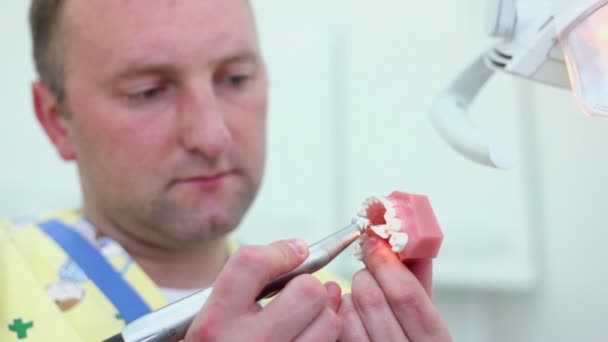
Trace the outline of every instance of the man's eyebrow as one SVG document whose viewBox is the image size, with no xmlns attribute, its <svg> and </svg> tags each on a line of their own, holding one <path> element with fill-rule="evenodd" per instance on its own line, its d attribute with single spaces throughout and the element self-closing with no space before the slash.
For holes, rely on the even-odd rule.
<svg viewBox="0 0 608 342">
<path fill-rule="evenodd" d="M 246 50 L 240 50 L 230 54 L 222 58 L 220 58 L 218 64 L 222 65 L 240 62 L 256 62 L 256 63 L 261 61 L 261 57 L 257 51 L 248 49 Z"/>
<path fill-rule="evenodd" d="M 129 62 L 124 66 L 117 70 L 114 74 L 113 79 L 123 79 L 139 75 L 150 74 L 156 74 L 161 73 L 172 72 L 176 70 L 175 65 L 169 63 L 163 62 L 158 62 L 150 61 L 141 60 L 137 61 L 133 61 Z"/>
<path fill-rule="evenodd" d="M 112 80 L 119 80 L 141 75 L 167 73 L 174 73 L 178 72 L 178 68 L 175 64 L 160 60 L 154 61 L 153 59 L 145 58 L 138 59 L 134 59 L 125 63 L 125 65 L 117 69 L 117 71 L 113 73 Z M 261 56 L 256 50 L 248 49 L 242 49 L 244 50 L 239 50 L 211 61 L 211 64 L 218 65 L 225 65 L 243 62 L 248 62 L 259 63 L 261 60 Z"/>
</svg>

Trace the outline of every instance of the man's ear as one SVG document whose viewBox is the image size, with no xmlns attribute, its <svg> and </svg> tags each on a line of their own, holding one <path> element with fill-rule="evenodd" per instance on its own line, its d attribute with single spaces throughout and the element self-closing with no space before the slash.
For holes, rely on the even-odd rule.
<svg viewBox="0 0 608 342">
<path fill-rule="evenodd" d="M 62 159 L 67 160 L 76 160 L 76 155 L 68 129 L 70 119 L 67 113 L 62 113 L 56 96 L 43 81 L 38 80 L 32 84 L 32 92 L 35 112 L 37 119 L 45 132 L 55 147 Z"/>
</svg>

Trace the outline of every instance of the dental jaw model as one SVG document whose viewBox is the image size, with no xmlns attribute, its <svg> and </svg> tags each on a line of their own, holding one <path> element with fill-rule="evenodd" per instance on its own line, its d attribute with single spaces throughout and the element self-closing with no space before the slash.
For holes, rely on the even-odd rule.
<svg viewBox="0 0 608 342">
<path fill-rule="evenodd" d="M 366 230 L 367 234 L 362 237 L 362 240 L 371 235 L 376 236 L 388 241 L 393 251 L 398 254 L 402 261 L 413 259 L 429 259 L 437 257 L 443 238 L 443 234 L 437 221 L 429 201 L 426 196 L 395 191 L 386 197 L 371 196 L 365 200 L 359 214 L 370 219 Z"/>
</svg>

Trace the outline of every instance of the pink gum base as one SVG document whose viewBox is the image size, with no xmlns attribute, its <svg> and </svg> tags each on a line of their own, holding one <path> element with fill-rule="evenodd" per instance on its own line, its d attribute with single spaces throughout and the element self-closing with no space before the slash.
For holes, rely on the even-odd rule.
<svg viewBox="0 0 608 342">
<path fill-rule="evenodd" d="M 403 251 L 399 253 L 399 257 L 403 261 L 414 259 L 431 259 L 437 257 L 443 240 L 443 234 L 429 201 L 427 196 L 394 191 L 387 197 L 393 204 L 397 217 L 402 223 L 400 231 L 407 233 L 409 237 L 408 242 Z M 367 214 L 373 224 L 381 224 L 385 222 L 377 222 L 377 219 L 380 215 L 379 210 L 385 211 L 377 206 L 369 206 Z M 367 233 L 373 233 L 370 229 Z"/>
</svg>

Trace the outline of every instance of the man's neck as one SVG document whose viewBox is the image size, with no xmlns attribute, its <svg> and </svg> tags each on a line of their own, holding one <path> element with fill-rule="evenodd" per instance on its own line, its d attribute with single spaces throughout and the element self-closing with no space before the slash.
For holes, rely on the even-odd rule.
<svg viewBox="0 0 608 342">
<path fill-rule="evenodd" d="M 217 240 L 195 248 L 184 249 L 180 250 L 176 249 L 136 250 L 130 250 L 125 247 L 131 256 L 138 264 L 158 286 L 179 289 L 188 289 L 203 288 L 209 286 L 215 279 L 220 272 L 229 256 L 228 242 L 224 239 Z"/>
<path fill-rule="evenodd" d="M 111 224 L 96 216 L 84 213 L 102 235 L 107 236 L 120 244 L 149 277 L 160 287 L 180 289 L 195 289 L 210 286 L 222 269 L 230 254 L 227 238 L 220 238 L 196 245 L 192 245 L 182 248 L 166 247 L 144 241 Z"/>
</svg>

